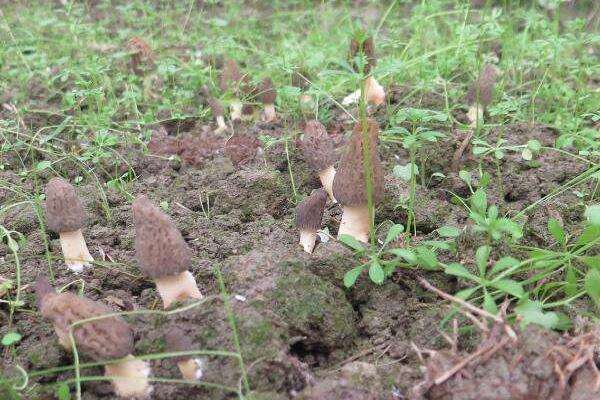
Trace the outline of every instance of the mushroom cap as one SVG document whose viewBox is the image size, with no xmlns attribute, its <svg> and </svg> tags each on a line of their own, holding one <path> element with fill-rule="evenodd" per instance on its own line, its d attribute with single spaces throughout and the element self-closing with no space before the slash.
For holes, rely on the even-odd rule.
<svg viewBox="0 0 600 400">
<path fill-rule="evenodd" d="M 367 204 L 367 200 L 363 162 L 363 145 L 361 124 L 357 123 L 354 128 L 352 135 L 347 145 L 346 150 L 342 157 L 333 181 L 333 194 L 336 200 L 343 206 L 355 206 Z M 370 154 L 371 165 L 373 174 L 373 203 L 377 204 L 383 199 L 384 186 L 383 171 L 377 150 L 379 126 L 375 120 L 368 119 L 368 130 Z"/>
<path fill-rule="evenodd" d="M 495 83 L 498 73 L 497 68 L 491 64 L 486 64 L 482 70 L 479 76 L 470 87 L 466 96 L 466 99 L 469 104 L 473 104 L 477 102 L 485 106 L 489 105 L 492 101 L 495 87 Z"/>
<path fill-rule="evenodd" d="M 56 293 L 54 289 L 51 285 L 47 278 L 43 276 L 39 276 L 36 280 L 35 286 L 36 302 L 38 308 L 40 308 L 44 298 L 49 294 L 53 294 Z"/>
<path fill-rule="evenodd" d="M 251 161 L 256 155 L 257 150 L 260 146 L 260 142 L 256 137 L 246 134 L 238 133 L 229 138 L 225 146 L 225 155 L 230 158 L 233 164 L 237 166 Z"/>
<path fill-rule="evenodd" d="M 323 170 L 335 164 L 337 160 L 338 155 L 335 149 L 333 141 L 329 136 L 324 125 L 317 120 L 311 120 L 306 123 L 302 140 L 299 142 L 299 146 L 309 167 L 318 172 Z"/>
<path fill-rule="evenodd" d="M 135 226 L 135 242 L 136 258 L 142 271 L 152 279 L 164 276 L 176 275 L 188 269 L 191 261 L 191 252 L 179 231 L 168 216 L 157 207 L 145 196 L 141 194 L 134 202 L 132 206 Z"/>
<path fill-rule="evenodd" d="M 273 85 L 272 79 L 268 77 L 263 79 L 261 87 L 261 100 L 263 104 L 274 104 L 276 99 L 277 93 Z"/>
<path fill-rule="evenodd" d="M 328 196 L 326 190 L 322 189 L 316 189 L 312 191 L 310 196 L 306 197 L 303 201 L 299 203 L 296 209 L 296 224 L 299 229 L 314 230 L 318 230 L 321 226 L 322 218 Z"/>
<path fill-rule="evenodd" d="M 86 214 L 82 204 L 76 193 L 75 188 L 62 178 L 55 177 L 48 182 L 45 188 L 45 194 L 46 198 L 45 205 L 45 212 L 48 229 L 58 233 L 63 232 L 70 232 L 78 230 L 84 225 Z"/>
<path fill-rule="evenodd" d="M 222 73 L 220 79 L 220 89 L 225 92 L 229 89 L 236 91 L 241 79 L 242 78 L 236 61 L 230 58 L 228 58 L 224 61 Z"/>
<path fill-rule="evenodd" d="M 361 42 L 360 39 L 353 38 L 350 43 L 350 60 L 353 66 L 358 73 L 359 71 L 359 66 L 355 64 L 355 57 L 362 52 L 366 58 L 366 64 L 364 67 L 364 73 L 369 74 L 371 70 L 376 64 L 377 60 L 375 54 L 375 48 L 373 38 L 372 36 L 369 36 Z"/>
<path fill-rule="evenodd" d="M 125 320 L 119 316 L 113 316 L 82 323 L 74 328 L 73 335 L 78 351 L 97 361 L 122 358 L 132 353 L 134 344 L 132 330 Z M 114 311 L 104 304 L 66 292 L 46 294 L 42 299 L 40 306 L 41 314 L 51 321 L 63 345 L 70 345 L 69 336 L 70 325 L 78 321 L 113 313 Z"/>
<path fill-rule="evenodd" d="M 224 114 L 224 109 L 222 105 L 210 92 L 207 86 L 203 86 L 202 90 L 203 94 L 204 95 L 214 117 L 221 116 L 225 115 Z"/>
<path fill-rule="evenodd" d="M 191 351 L 195 349 L 194 345 L 189 334 L 188 334 L 182 329 L 178 327 L 172 327 L 165 333 L 165 339 L 166 347 L 167 351 L 172 352 Z M 190 356 L 179 356 L 174 358 L 176 362 L 183 361 L 190 358 Z"/>
</svg>

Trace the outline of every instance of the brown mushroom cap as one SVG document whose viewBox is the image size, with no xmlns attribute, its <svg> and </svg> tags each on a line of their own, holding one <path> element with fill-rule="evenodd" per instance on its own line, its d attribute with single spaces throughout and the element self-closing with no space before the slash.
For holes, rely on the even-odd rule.
<svg viewBox="0 0 600 400">
<path fill-rule="evenodd" d="M 61 178 L 55 177 L 48 182 L 45 188 L 45 194 L 46 198 L 45 205 L 45 212 L 48 229 L 58 233 L 76 231 L 81 228 L 84 224 L 86 216 L 83 206 L 75 191 L 73 186 Z"/>
<path fill-rule="evenodd" d="M 309 167 L 318 172 L 323 170 L 335 164 L 337 160 L 338 156 L 332 140 L 329 136 L 324 125 L 317 120 L 311 120 L 306 123 L 303 139 L 299 142 L 299 146 Z"/>
<path fill-rule="evenodd" d="M 356 206 L 366 204 L 367 200 L 363 162 L 363 152 L 362 129 L 359 122 L 355 126 L 345 152 L 342 157 L 333 182 L 333 193 L 336 200 L 343 206 Z M 373 173 L 373 203 L 376 204 L 382 200 L 384 189 L 383 172 L 377 149 L 379 126 L 375 120 L 368 119 L 370 156 Z"/>
<path fill-rule="evenodd" d="M 183 329 L 176 327 L 171 327 L 165 335 L 165 342 L 167 351 L 172 352 L 193 351 L 195 347 L 189 335 Z M 174 358 L 176 362 L 183 361 L 190 358 L 192 356 L 179 356 Z"/>
<path fill-rule="evenodd" d="M 326 191 L 322 189 L 314 189 L 310 196 L 306 197 L 303 201 L 299 203 L 296 209 L 296 224 L 299 229 L 318 230 L 321 226 L 322 218 L 328 196 Z"/>
<path fill-rule="evenodd" d="M 121 316 L 113 316 L 82 323 L 74 328 L 73 335 L 78 351 L 97 361 L 122 358 L 132 353 L 134 344 L 132 330 Z M 113 313 L 111 309 L 102 303 L 96 302 L 84 297 L 80 297 L 68 292 L 58 294 L 54 293 L 43 296 L 40 306 L 41 314 L 52 322 L 60 339 L 62 344 L 69 343 L 69 328 L 74 322 Z"/>
<path fill-rule="evenodd" d="M 207 86 L 203 86 L 202 90 L 203 94 L 204 95 L 214 117 L 223 116 L 224 114 L 224 109 L 222 105 L 210 92 Z"/>
<path fill-rule="evenodd" d="M 235 60 L 227 58 L 224 62 L 222 73 L 220 79 L 220 89 L 225 92 L 229 89 L 236 91 L 241 79 L 241 75 L 237 64 Z"/>
<path fill-rule="evenodd" d="M 261 87 L 261 100 L 263 104 L 274 104 L 276 99 L 277 93 L 274 87 L 271 79 L 267 77 L 263 79 Z"/>
<path fill-rule="evenodd" d="M 473 104 L 477 102 L 485 106 L 489 105 L 493 98 L 494 91 L 497 74 L 497 68 L 490 64 L 486 64 L 475 82 L 470 87 L 466 96 L 466 99 L 469 104 Z"/>
<path fill-rule="evenodd" d="M 55 293 L 55 291 L 48 280 L 48 279 L 40 275 L 36 280 L 35 286 L 35 290 L 37 307 L 40 308 L 44 298 L 49 294 Z"/>
<path fill-rule="evenodd" d="M 140 269 L 152 279 L 164 276 L 176 275 L 188 269 L 191 261 L 191 252 L 180 232 L 169 218 L 145 196 L 141 195 L 134 202 L 132 206 L 135 226 L 135 244 L 136 256 Z"/>
<path fill-rule="evenodd" d="M 366 58 L 366 64 L 364 67 L 364 73 L 368 74 L 371 70 L 376 64 L 376 58 L 375 53 L 374 42 L 372 36 L 369 36 L 361 42 L 355 38 L 352 39 L 350 43 L 350 59 L 356 71 L 359 72 L 359 66 L 354 64 L 354 58 L 362 52 Z"/>
<path fill-rule="evenodd" d="M 235 166 L 249 162 L 256 156 L 257 150 L 260 146 L 260 142 L 256 137 L 246 134 L 238 133 L 229 138 L 225 146 L 225 154 L 232 162 Z"/>
</svg>

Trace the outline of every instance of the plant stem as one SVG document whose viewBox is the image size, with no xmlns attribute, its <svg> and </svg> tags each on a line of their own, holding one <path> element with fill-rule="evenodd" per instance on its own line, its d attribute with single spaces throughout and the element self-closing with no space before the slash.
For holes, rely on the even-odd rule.
<svg viewBox="0 0 600 400">
<path fill-rule="evenodd" d="M 362 141 L 363 170 L 365 181 L 365 185 L 367 201 L 367 206 L 369 214 L 369 232 L 371 248 L 374 251 L 376 247 L 376 239 L 374 227 L 374 213 L 373 190 L 373 172 L 371 156 L 369 129 L 367 118 L 366 89 L 366 81 L 367 77 L 363 75 L 361 78 L 361 94 L 359 102 L 359 119 L 361 127 Z"/>
</svg>

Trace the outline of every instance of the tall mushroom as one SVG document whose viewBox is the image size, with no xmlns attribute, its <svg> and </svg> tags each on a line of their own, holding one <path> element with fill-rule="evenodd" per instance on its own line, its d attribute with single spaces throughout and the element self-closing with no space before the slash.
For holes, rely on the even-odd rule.
<svg viewBox="0 0 600 400">
<path fill-rule="evenodd" d="M 66 292 L 56 293 L 47 281 L 41 277 L 36 283 L 36 290 L 38 306 L 43 317 L 51 321 L 60 343 L 63 348 L 70 352 L 73 345 L 70 334 L 72 329 L 72 336 L 78 353 L 99 362 L 105 362 L 105 375 L 111 378 L 114 389 L 117 395 L 126 398 L 142 397 L 151 394 L 152 388 L 148 381 L 150 368 L 147 362 L 135 358 L 132 354 L 134 347 L 133 333 L 131 328 L 122 317 L 115 315 L 103 317 L 114 312 L 104 304 Z M 74 325 L 77 321 L 90 320 Z"/>
<path fill-rule="evenodd" d="M 471 126 L 476 126 L 478 121 L 483 120 L 483 114 L 488 105 L 490 104 L 493 98 L 495 86 L 495 82 L 498 75 L 499 71 L 493 64 L 486 64 L 478 77 L 469 88 L 466 98 L 469 108 L 467 115 Z"/>
<path fill-rule="evenodd" d="M 240 120 L 242 113 L 242 102 L 239 97 L 240 84 L 242 83 L 242 78 L 237 64 L 235 60 L 229 58 L 224 61 L 223 69 L 220 81 L 220 87 L 222 91 L 230 91 L 233 97 L 230 103 L 230 116 L 232 121 Z"/>
<path fill-rule="evenodd" d="M 362 125 L 358 122 L 354 128 L 352 136 L 342 157 L 333 182 L 333 195 L 343 208 L 343 213 L 338 235 L 347 234 L 362 242 L 368 242 L 369 231 L 371 223 L 369 214 L 365 174 L 365 170 L 369 171 L 363 164 L 363 138 Z M 383 186 L 383 172 L 377 149 L 379 127 L 376 121 L 369 119 L 367 123 L 368 134 L 370 170 L 372 178 L 372 198 L 374 206 L 382 200 L 384 190 Z"/>
<path fill-rule="evenodd" d="M 136 256 L 140 269 L 154 281 L 157 289 L 163 301 L 163 305 L 165 309 L 176 301 L 191 298 L 198 299 L 202 298 L 194 277 L 188 270 L 191 260 L 191 253 L 181 234 L 167 215 L 157 207 L 145 196 L 141 195 L 133 203 L 133 212 L 135 227 L 135 244 Z"/>
<path fill-rule="evenodd" d="M 300 240 L 299 242 L 307 253 L 312 253 L 315 246 L 317 231 L 321 226 L 322 218 L 327 199 L 327 193 L 322 189 L 314 189 L 311 194 L 298 204 L 296 211 L 296 224 L 300 231 Z"/>
<path fill-rule="evenodd" d="M 262 83 L 261 88 L 261 100 L 264 106 L 264 110 L 263 119 L 266 122 L 273 122 L 276 118 L 276 113 L 274 104 L 276 99 L 277 93 L 273 86 L 272 80 L 269 78 L 265 78 Z"/>
<path fill-rule="evenodd" d="M 336 172 L 334 165 L 337 160 L 337 154 L 335 150 L 333 142 L 322 123 L 317 120 L 311 120 L 306 123 L 303 136 L 299 143 L 299 145 L 304 157 L 310 168 L 316 171 L 323 186 L 332 201 L 335 201 L 332 190 L 333 180 Z"/>
<path fill-rule="evenodd" d="M 361 66 L 355 62 L 356 56 L 364 55 L 366 63 L 362 72 L 367 76 L 365 82 L 365 100 L 369 104 L 379 105 L 385 103 L 385 90 L 379 83 L 372 74 L 372 68 L 376 65 L 376 60 L 373 37 L 369 36 L 365 38 L 352 38 L 350 45 L 350 58 L 356 71 L 360 72 Z M 359 102 L 361 94 L 361 89 L 359 89 L 344 98 L 342 104 L 347 105 L 353 104 Z"/>
<path fill-rule="evenodd" d="M 189 336 L 181 328 L 173 327 L 165 334 L 166 349 L 170 352 L 176 352 L 193 351 L 195 348 Z M 183 355 L 174 358 L 183 377 L 188 380 L 200 380 L 203 374 L 203 367 L 204 361 L 200 358 L 187 355 Z"/>
<path fill-rule="evenodd" d="M 202 87 L 203 96 L 204 95 L 210 108 L 212 113 L 215 118 L 217 124 L 217 128 L 214 132 L 218 134 L 226 130 L 227 126 L 224 120 L 224 111 L 223 107 L 219 101 L 219 100 L 214 97 L 210 92 L 210 91 L 206 85 Z"/>
<path fill-rule="evenodd" d="M 76 272 L 80 272 L 94 261 L 88 250 L 82 231 L 86 216 L 85 211 L 81 202 L 77 195 L 73 186 L 61 178 L 55 177 L 48 182 L 45 188 L 45 212 L 47 225 L 49 229 L 59 234 L 62 251 L 67 267 Z"/>
</svg>

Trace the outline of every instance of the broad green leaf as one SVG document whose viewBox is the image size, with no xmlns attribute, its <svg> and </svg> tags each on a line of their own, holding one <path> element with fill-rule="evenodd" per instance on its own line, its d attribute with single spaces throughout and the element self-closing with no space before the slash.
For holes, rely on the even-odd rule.
<svg viewBox="0 0 600 400">
<path fill-rule="evenodd" d="M 395 240 L 399 237 L 399 236 L 404 230 L 404 226 L 401 224 L 396 224 L 392 226 L 389 228 L 385 241 L 385 245 L 386 245 Z"/>
<path fill-rule="evenodd" d="M 1 342 L 3 346 L 9 346 L 16 343 L 20 341 L 22 337 L 18 332 L 7 332 L 3 337 Z"/>
<path fill-rule="evenodd" d="M 509 256 L 505 257 L 503 257 L 496 262 L 491 270 L 490 275 L 494 275 L 499 272 L 504 270 L 515 266 L 519 264 L 521 262 L 517 259 Z"/>
<path fill-rule="evenodd" d="M 471 185 L 472 180 L 471 179 L 471 173 L 468 171 L 464 170 L 460 170 L 459 172 L 459 176 L 461 180 L 462 180 L 468 184 Z"/>
<path fill-rule="evenodd" d="M 372 281 L 377 284 L 382 284 L 384 280 L 385 276 L 385 274 L 381 266 L 377 260 L 373 260 L 369 268 L 369 276 Z"/>
<path fill-rule="evenodd" d="M 53 164 L 49 161 L 42 161 L 36 164 L 36 171 L 42 171 L 50 167 Z"/>
<path fill-rule="evenodd" d="M 443 226 L 437 230 L 439 235 L 443 237 L 447 237 L 452 238 L 458 237 L 460 235 L 460 231 L 458 228 L 451 226 Z"/>
<path fill-rule="evenodd" d="M 498 226 L 502 231 L 507 233 L 511 235 L 515 241 L 519 239 L 523 236 L 521 227 L 519 224 L 508 218 L 502 218 L 497 220 Z"/>
<path fill-rule="evenodd" d="M 600 307 L 600 271 L 595 269 L 590 269 L 587 273 L 585 279 L 585 289 L 590 298 L 594 301 L 597 306 Z"/>
<path fill-rule="evenodd" d="M 552 218 L 548 220 L 548 230 L 554 238 L 559 244 L 565 244 L 565 233 L 563 227 L 562 227 L 557 219 Z"/>
<path fill-rule="evenodd" d="M 419 170 L 418 165 L 410 163 L 404 165 L 396 165 L 393 169 L 393 175 L 407 182 L 411 181 L 413 170 L 415 176 L 419 176 Z"/>
<path fill-rule="evenodd" d="M 431 249 L 424 247 L 420 246 L 416 249 L 419 266 L 420 265 L 426 269 L 433 270 L 438 267 L 438 263 L 436 254 Z"/>
<path fill-rule="evenodd" d="M 494 153 L 495 158 L 499 160 L 503 159 L 505 155 L 504 151 L 500 150 L 496 150 Z"/>
<path fill-rule="evenodd" d="M 509 279 L 502 279 L 492 283 L 492 286 L 498 289 L 515 297 L 520 298 L 524 296 L 524 291 L 522 285 L 516 281 Z"/>
<path fill-rule="evenodd" d="M 476 251 L 475 257 L 477 266 L 480 274 L 482 276 L 484 276 L 486 272 L 488 260 L 491 250 L 492 249 L 488 246 L 480 246 Z"/>
<path fill-rule="evenodd" d="M 496 304 L 494 300 L 490 294 L 486 291 L 484 293 L 484 301 L 483 306 L 484 310 L 494 315 L 498 314 L 498 309 Z"/>
<path fill-rule="evenodd" d="M 345 287 L 349 288 L 353 286 L 363 270 L 364 266 L 362 265 L 351 269 L 351 270 L 347 271 L 343 279 Z"/>
<path fill-rule="evenodd" d="M 463 300 L 466 300 L 471 297 L 472 294 L 476 292 L 477 288 L 466 288 L 456 293 L 455 296 L 456 297 Z"/>
<path fill-rule="evenodd" d="M 536 139 L 532 139 L 527 142 L 527 148 L 534 152 L 536 152 L 540 151 L 541 147 L 541 143 L 537 140 Z"/>
<path fill-rule="evenodd" d="M 417 256 L 413 250 L 407 249 L 395 248 L 397 249 L 393 249 L 389 250 L 389 253 L 393 254 L 402 258 L 407 262 L 410 264 L 416 264 L 418 260 Z"/>
<path fill-rule="evenodd" d="M 566 278 L 565 293 L 566 293 L 568 297 L 572 297 L 576 295 L 577 293 L 577 275 L 575 271 L 575 269 L 572 265 L 568 265 L 566 271 Z"/>
<path fill-rule="evenodd" d="M 476 155 L 480 155 L 485 153 L 485 152 L 489 149 L 485 147 L 475 146 L 473 148 L 473 154 Z"/>
<path fill-rule="evenodd" d="M 484 214 L 487 207 L 487 196 L 484 190 L 480 188 L 476 190 L 474 194 L 471 197 L 470 201 L 471 205 L 474 209 L 474 211 L 476 211 L 480 214 Z"/>
<path fill-rule="evenodd" d="M 592 226 L 600 226 L 600 204 L 595 204 L 587 207 L 584 213 L 584 214 L 588 221 Z"/>
<path fill-rule="evenodd" d="M 589 256 L 581 257 L 581 260 L 587 265 L 592 268 L 594 268 L 600 270 L 600 255 L 595 255 L 597 256 Z"/>
<path fill-rule="evenodd" d="M 66 383 L 62 382 L 58 386 L 56 390 L 56 396 L 58 400 L 69 400 L 71 399 L 69 387 Z"/>
<path fill-rule="evenodd" d="M 524 148 L 522 151 L 521 156 L 523 159 L 523 160 L 528 161 L 532 160 L 533 156 L 533 155 L 532 151 L 528 148 Z"/>
<path fill-rule="evenodd" d="M 362 243 L 357 240 L 352 236 L 347 234 L 343 234 L 337 239 L 340 241 L 344 244 L 357 251 L 364 251 L 364 247 Z"/>
<path fill-rule="evenodd" d="M 590 225 L 585 228 L 582 234 L 578 237 L 577 241 L 577 245 L 583 245 L 591 243 L 599 237 L 600 237 L 600 226 L 596 226 Z"/>
<path fill-rule="evenodd" d="M 478 281 L 478 278 L 476 277 L 468 271 L 465 267 L 458 263 L 451 263 L 445 267 L 444 272 L 447 274 L 464 278 L 474 281 Z"/>
<path fill-rule="evenodd" d="M 522 299 L 515 308 L 515 312 L 522 317 L 521 327 L 523 328 L 529 324 L 532 323 L 540 325 L 548 329 L 554 329 L 560 322 L 559 316 L 553 312 L 544 312 L 541 303 L 527 299 Z"/>
</svg>

